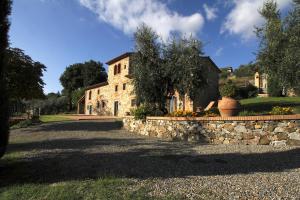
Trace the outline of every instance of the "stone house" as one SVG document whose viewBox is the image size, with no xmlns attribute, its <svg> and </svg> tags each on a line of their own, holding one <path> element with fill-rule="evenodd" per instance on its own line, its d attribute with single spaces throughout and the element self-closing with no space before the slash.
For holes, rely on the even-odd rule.
<svg viewBox="0 0 300 200">
<path fill-rule="evenodd" d="M 130 110 L 136 107 L 136 97 L 134 92 L 134 88 L 130 74 L 130 59 L 133 53 L 131 52 L 127 52 L 107 62 L 108 68 L 108 78 L 107 82 L 92 85 L 86 88 L 85 94 L 78 102 L 78 114 L 112 116 L 125 116 L 130 114 Z M 194 102 L 186 95 L 180 98 L 178 92 L 175 92 L 167 101 L 167 109 L 171 112 L 176 110 L 195 111 L 200 107 L 205 108 L 211 100 L 212 101 L 217 100 L 219 96 L 218 83 L 220 70 L 209 57 L 203 57 L 207 63 L 207 76 L 206 76 L 208 84 L 204 89 L 199 89 L 198 97 Z"/>
</svg>

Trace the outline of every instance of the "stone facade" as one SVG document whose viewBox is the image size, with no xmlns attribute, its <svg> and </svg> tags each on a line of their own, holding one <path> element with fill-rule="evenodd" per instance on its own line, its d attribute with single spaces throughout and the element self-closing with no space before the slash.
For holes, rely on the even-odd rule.
<svg viewBox="0 0 300 200">
<path fill-rule="evenodd" d="M 265 120 L 259 121 L 250 119 L 242 121 L 236 120 L 199 120 L 193 119 L 179 120 L 168 118 L 163 119 L 162 117 L 158 118 L 152 117 L 143 122 L 140 120 L 136 120 L 132 117 L 125 117 L 123 120 L 124 128 L 132 132 L 147 136 L 163 138 L 173 140 L 178 140 L 216 144 L 233 144 L 256 145 L 270 145 L 277 146 L 296 145 L 300 145 L 300 115 L 294 120 L 286 120 L 282 118 L 279 120 Z"/>
<path fill-rule="evenodd" d="M 78 114 L 93 115 L 118 116 L 120 117 L 130 115 L 130 110 L 136 107 L 136 103 L 133 84 L 130 75 L 130 60 L 132 53 L 125 53 L 107 62 L 108 66 L 108 78 L 107 82 L 94 85 L 86 88 L 85 95 L 78 103 Z M 167 100 L 167 108 L 170 112 L 178 110 L 192 111 L 196 111 L 199 107 L 204 108 L 212 101 L 217 100 L 219 96 L 219 90 L 218 86 L 220 70 L 209 57 L 203 57 L 207 64 L 205 77 L 207 78 L 207 84 L 204 88 L 200 88 L 195 101 L 193 101 L 186 95 L 183 97 L 179 96 L 178 92 L 175 92 L 175 94 Z"/>
<path fill-rule="evenodd" d="M 128 77 L 129 73 L 129 67 L 130 57 L 131 53 L 126 53 L 112 60 L 107 62 L 108 66 L 108 78 L 107 83 L 101 84 L 97 84 L 93 86 L 88 87 L 85 92 L 85 110 L 84 114 L 91 115 L 122 116 L 129 115 L 130 109 L 135 108 L 135 96 L 133 92 L 133 85 L 131 82 L 132 80 Z"/>
</svg>

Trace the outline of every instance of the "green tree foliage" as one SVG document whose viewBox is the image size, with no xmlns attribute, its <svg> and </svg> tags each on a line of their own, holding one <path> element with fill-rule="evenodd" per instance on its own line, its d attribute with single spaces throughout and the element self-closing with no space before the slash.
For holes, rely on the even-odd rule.
<svg viewBox="0 0 300 200">
<path fill-rule="evenodd" d="M 75 90 L 72 92 L 72 103 L 73 105 L 77 105 L 78 100 L 85 94 L 85 90 L 84 88 L 80 88 Z"/>
<path fill-rule="evenodd" d="M 40 108 L 41 115 L 42 114 L 46 115 L 49 114 L 56 114 L 63 113 L 68 111 L 68 100 L 66 96 L 60 96 L 56 97 L 46 98 L 45 100 L 41 100 L 35 105 Z"/>
<path fill-rule="evenodd" d="M 61 96 L 62 95 L 58 92 L 56 93 L 50 92 L 52 93 L 48 93 L 46 96 L 46 100 L 47 99 L 57 98 Z"/>
<path fill-rule="evenodd" d="M 26 55 L 23 50 L 16 48 L 11 48 L 7 50 L 8 63 L 7 76 L 7 83 L 9 88 L 10 94 L 10 99 L 26 99 L 26 100 L 42 98 L 44 97 L 43 88 L 45 84 L 42 78 L 43 76 L 43 72 L 47 69 L 44 65 L 39 62 L 33 61 L 30 56 Z"/>
<path fill-rule="evenodd" d="M 285 23 L 286 45 L 284 53 L 283 64 L 285 67 L 285 73 L 288 81 L 287 82 L 287 87 L 295 89 L 295 90 L 300 92 L 300 1 L 295 0 L 294 3 L 294 7 L 293 9 L 285 19 Z"/>
<path fill-rule="evenodd" d="M 40 109 L 40 114 L 45 115 L 51 114 L 55 114 L 64 113 L 68 111 L 68 101 L 67 97 L 62 95 L 58 92 L 59 93 L 50 93 L 46 95 L 44 99 L 36 99 L 24 101 L 22 101 L 26 106 L 28 108 L 36 109 Z"/>
<path fill-rule="evenodd" d="M 6 147 L 8 143 L 9 134 L 8 113 L 8 95 L 6 86 L 6 75 L 7 63 L 6 50 L 9 44 L 8 39 L 8 33 L 10 24 L 9 21 L 8 16 L 10 15 L 11 7 L 11 1 L 9 0 L 1 0 L 0 3 L 0 158 L 3 156 L 6 150 Z"/>
<path fill-rule="evenodd" d="M 227 68 L 222 68 L 220 69 L 221 71 L 220 78 L 223 79 L 228 79 L 229 75 L 230 77 L 230 71 L 229 73 Z"/>
<path fill-rule="evenodd" d="M 134 87 L 137 98 L 137 102 L 154 105 L 158 107 L 158 109 L 162 109 L 165 107 L 167 92 L 167 81 L 164 76 L 164 72 L 161 55 L 161 45 L 158 41 L 158 35 L 150 28 L 145 25 L 138 28 L 136 33 L 134 34 L 135 42 L 135 49 L 136 53 L 132 56 L 131 67 L 133 70 L 133 77 Z"/>
<path fill-rule="evenodd" d="M 230 97 L 232 98 L 236 96 L 237 90 L 236 86 L 230 81 L 227 82 L 227 83 L 223 85 L 220 89 L 220 93 L 222 97 Z"/>
<path fill-rule="evenodd" d="M 176 90 L 182 97 L 186 94 L 193 100 L 194 100 L 199 89 L 206 85 L 205 74 L 206 73 L 205 68 L 206 60 L 201 56 L 204 54 L 202 50 L 202 43 L 198 40 L 194 38 L 190 37 L 190 38 L 173 39 L 169 44 L 164 44 L 165 47 L 163 53 L 163 67 L 165 70 L 164 78 L 169 80 L 168 83 L 168 93 L 171 93 Z"/>
<path fill-rule="evenodd" d="M 241 65 L 236 69 L 234 71 L 234 75 L 236 75 L 236 77 L 254 77 L 254 74 L 257 72 L 258 68 L 255 63 L 250 63 L 245 65 Z"/>
<path fill-rule="evenodd" d="M 268 92 L 269 96 L 274 97 L 278 97 L 282 96 L 282 89 L 278 79 L 274 74 L 272 77 L 273 78 L 268 78 Z"/>
<path fill-rule="evenodd" d="M 166 113 L 165 106 L 167 97 L 175 91 L 178 91 L 181 96 L 187 94 L 193 101 L 198 90 L 206 85 L 204 65 L 208 62 L 200 55 L 203 55 L 202 48 L 202 43 L 198 40 L 191 37 L 187 38 L 174 39 L 167 43 L 160 41 L 158 35 L 150 28 L 145 25 L 141 25 L 135 34 L 135 53 L 132 59 L 131 66 L 133 69 L 133 80 L 138 102 L 151 105 L 149 106 L 155 109 L 155 108 Z"/>
<path fill-rule="evenodd" d="M 64 88 L 64 94 L 67 95 L 69 103 L 69 110 L 72 110 L 73 105 L 72 100 L 72 93 L 76 90 L 91 85 L 107 81 L 107 74 L 104 67 L 102 63 L 91 60 L 90 61 L 83 63 L 78 63 L 68 66 L 62 75 L 61 74 L 60 81 L 61 83 Z"/>
<path fill-rule="evenodd" d="M 278 90 L 285 92 L 289 89 L 297 89 L 300 80 L 299 63 L 300 54 L 299 53 L 300 44 L 299 19 L 299 1 L 295 1 L 293 10 L 284 21 L 281 19 L 280 12 L 277 8 L 276 2 L 272 0 L 268 0 L 264 5 L 260 13 L 265 18 L 266 22 L 263 26 L 257 29 L 257 35 L 260 40 L 260 47 L 257 58 L 258 64 L 264 68 L 264 72 L 268 74 L 268 88 L 270 95 L 278 95 L 282 93 Z"/>
</svg>

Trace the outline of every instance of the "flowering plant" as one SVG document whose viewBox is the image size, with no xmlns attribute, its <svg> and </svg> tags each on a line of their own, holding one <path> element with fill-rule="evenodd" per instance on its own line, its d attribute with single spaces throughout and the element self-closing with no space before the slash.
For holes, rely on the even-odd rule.
<svg viewBox="0 0 300 200">
<path fill-rule="evenodd" d="M 178 110 L 173 112 L 169 114 L 168 115 L 168 116 L 175 117 L 197 117 L 197 113 L 196 112 L 188 111 L 186 111 Z"/>
<path fill-rule="evenodd" d="M 271 112 L 269 113 L 272 115 L 286 115 L 293 114 L 293 109 L 290 107 L 284 107 L 277 106 L 273 107 Z"/>
</svg>

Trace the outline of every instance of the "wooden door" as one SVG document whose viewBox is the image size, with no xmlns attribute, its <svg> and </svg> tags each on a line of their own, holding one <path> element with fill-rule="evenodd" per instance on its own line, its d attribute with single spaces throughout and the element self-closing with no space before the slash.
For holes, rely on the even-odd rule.
<svg viewBox="0 0 300 200">
<path fill-rule="evenodd" d="M 118 101 L 115 101 L 114 104 L 114 116 L 118 116 L 118 105 L 119 105 Z"/>
</svg>

